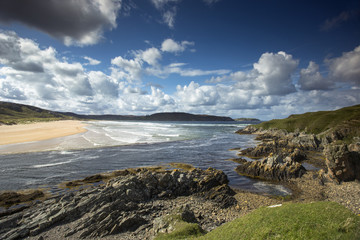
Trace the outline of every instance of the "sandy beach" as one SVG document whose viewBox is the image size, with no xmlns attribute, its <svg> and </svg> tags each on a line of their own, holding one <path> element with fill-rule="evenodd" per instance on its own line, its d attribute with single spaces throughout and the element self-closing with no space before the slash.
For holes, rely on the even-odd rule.
<svg viewBox="0 0 360 240">
<path fill-rule="evenodd" d="M 0 126 L 0 145 L 5 145 L 10 144 L 21 143 L 46 140 L 72 135 L 88 131 L 83 127 L 87 125 L 81 121 L 69 120 L 62 120 L 64 121 L 41 122 L 26 124 L 12 125 L 10 126 L 6 125 Z"/>
</svg>

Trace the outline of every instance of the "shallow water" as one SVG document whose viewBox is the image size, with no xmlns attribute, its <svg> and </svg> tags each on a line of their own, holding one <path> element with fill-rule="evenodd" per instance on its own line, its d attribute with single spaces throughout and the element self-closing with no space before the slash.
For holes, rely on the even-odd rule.
<svg viewBox="0 0 360 240">
<path fill-rule="evenodd" d="M 43 187 L 58 191 L 57 185 L 61 182 L 82 178 L 93 174 L 127 168 L 144 166 L 165 165 L 172 162 L 188 163 L 203 169 L 212 167 L 223 170 L 227 175 L 232 187 L 270 194 L 285 195 L 290 193 L 284 187 L 239 176 L 234 170 L 238 163 L 226 160 L 236 157 L 236 151 L 228 151 L 233 148 L 247 148 L 257 144 L 252 135 L 237 135 L 233 132 L 246 125 L 232 122 L 155 122 L 115 122 L 102 121 L 98 122 L 90 122 L 87 127 L 89 131 L 85 133 L 49 141 L 26 144 L 19 144 L 13 147 L 25 149 L 34 146 L 45 145 L 47 150 L 53 151 L 0 155 L 0 190 L 11 190 Z"/>
</svg>

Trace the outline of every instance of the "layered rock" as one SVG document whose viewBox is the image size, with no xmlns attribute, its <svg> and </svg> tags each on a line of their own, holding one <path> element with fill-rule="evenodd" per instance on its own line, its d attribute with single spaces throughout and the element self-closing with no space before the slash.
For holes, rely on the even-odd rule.
<svg viewBox="0 0 360 240">
<path fill-rule="evenodd" d="M 268 180 L 283 181 L 288 179 L 293 178 L 301 177 L 306 171 L 302 164 L 295 161 L 297 154 L 295 153 L 291 155 L 284 158 L 279 155 L 271 155 L 264 159 L 260 161 L 256 161 L 248 162 L 241 164 L 235 169 L 239 174 L 261 179 Z"/>
<path fill-rule="evenodd" d="M 302 161 L 310 159 L 306 153 L 311 152 L 323 155 L 326 160 L 326 170 L 329 176 L 338 181 L 350 181 L 355 179 L 359 179 L 360 169 L 360 143 L 354 138 L 353 143 L 349 145 L 342 143 L 342 145 L 337 145 L 339 141 L 343 140 L 348 134 L 348 129 L 337 129 L 333 131 L 328 131 L 317 135 L 313 134 L 306 134 L 302 132 L 293 132 L 289 133 L 284 130 L 278 130 L 274 129 L 266 130 L 258 129 L 252 126 L 240 130 L 236 133 L 243 134 L 257 134 L 256 139 L 263 141 L 254 148 L 245 149 L 241 151 L 239 155 L 249 157 L 255 159 L 264 159 L 260 161 L 244 163 L 237 168 L 237 172 L 251 176 L 256 177 L 273 180 L 282 180 L 295 177 L 300 177 L 304 169 L 300 167 Z M 285 164 L 287 156 L 293 160 L 291 165 Z M 274 164 L 273 157 L 282 159 Z M 318 164 L 323 166 L 323 163 Z"/>
<path fill-rule="evenodd" d="M 24 238 L 28 236 L 35 236 L 57 224 L 72 223 L 72 228 L 67 230 L 64 237 L 72 237 L 75 233 L 78 238 L 96 238 L 128 231 L 138 231 L 145 228 L 151 228 L 154 218 L 161 207 L 159 204 L 154 204 L 155 200 L 175 198 L 179 196 L 196 195 L 215 202 L 220 209 L 233 205 L 237 201 L 231 196 L 235 193 L 227 186 L 228 180 L 225 174 L 221 171 L 213 169 L 204 170 L 194 169 L 188 172 L 182 172 L 177 170 L 156 172 L 145 169 L 138 169 L 135 173 L 129 171 L 127 175 L 117 177 L 111 180 L 105 185 L 67 194 L 63 196 L 47 200 L 21 212 L 0 218 L 0 239 L 13 239 Z"/>
</svg>

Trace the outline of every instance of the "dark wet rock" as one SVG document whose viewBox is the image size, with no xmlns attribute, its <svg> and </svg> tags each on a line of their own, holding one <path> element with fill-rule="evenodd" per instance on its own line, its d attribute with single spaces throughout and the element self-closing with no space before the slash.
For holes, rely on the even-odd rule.
<svg viewBox="0 0 360 240">
<path fill-rule="evenodd" d="M 205 199 L 213 201 L 221 209 L 237 204 L 232 191 L 227 185 L 228 180 L 225 174 L 221 171 L 211 168 L 207 170 L 194 169 L 188 172 L 176 170 L 170 171 L 151 171 L 143 168 L 130 171 L 128 174 L 123 174 L 108 181 L 106 185 L 95 186 L 91 188 L 69 193 L 63 196 L 47 200 L 21 212 L 0 218 L 0 239 L 14 239 L 35 236 L 57 224 L 72 223 L 73 227 L 67 230 L 65 236 L 70 237 L 76 236 L 82 238 L 96 238 L 128 231 L 133 232 L 152 226 L 152 221 L 161 207 L 153 202 L 159 199 L 170 199 L 182 196 L 196 195 Z M 195 220 L 193 215 L 188 211 L 183 211 L 183 218 L 188 221 Z"/>
<path fill-rule="evenodd" d="M 10 206 L 15 204 L 27 202 L 44 197 L 45 195 L 42 191 L 38 190 L 28 190 L 30 191 L 23 192 L 7 191 L 0 194 L 0 206 Z"/>
<path fill-rule="evenodd" d="M 360 156 L 359 152 L 355 151 L 350 151 L 346 143 L 341 145 L 329 145 L 325 148 L 324 152 L 326 156 L 326 162 L 328 169 L 328 174 L 333 178 L 339 181 L 352 181 L 356 179 L 360 181 Z"/>
<path fill-rule="evenodd" d="M 219 204 L 220 208 L 226 208 L 235 204 L 236 204 L 236 199 L 232 196 L 236 194 L 235 193 L 227 184 L 223 184 L 210 189 L 210 190 L 203 193 L 203 196 L 207 199 L 211 200 Z"/>
</svg>

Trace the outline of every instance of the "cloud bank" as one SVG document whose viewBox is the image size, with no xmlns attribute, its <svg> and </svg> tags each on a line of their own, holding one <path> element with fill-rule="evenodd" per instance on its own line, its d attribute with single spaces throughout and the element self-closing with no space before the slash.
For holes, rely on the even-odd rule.
<svg viewBox="0 0 360 240">
<path fill-rule="evenodd" d="M 60 57 L 53 47 L 41 47 L 33 40 L 20 37 L 14 32 L 0 32 L 0 100 L 20 102 L 54 110 L 99 114 L 146 114 L 165 111 L 182 111 L 207 114 L 256 117 L 264 119 L 285 117 L 291 114 L 317 110 L 328 110 L 330 105 L 333 109 L 360 103 L 360 46 L 339 56 L 326 59 L 323 63 L 309 62 L 306 68 L 299 69 L 300 60 L 288 53 L 281 51 L 274 53 L 268 52 L 261 54 L 249 71 L 234 71 L 227 69 L 196 69 L 183 62 L 167 62 L 164 56 L 170 54 L 172 61 L 195 44 L 185 41 L 177 41 L 173 39 L 166 39 L 157 46 L 132 51 L 125 56 L 115 56 L 107 61 L 109 72 L 91 70 L 91 66 L 101 63 L 90 56 L 81 56 L 78 61 L 70 61 Z M 178 85 L 171 90 L 164 91 L 157 80 L 171 81 L 178 76 L 188 80 L 188 84 Z M 324 65 L 326 69 L 320 72 L 320 64 Z"/>
</svg>

